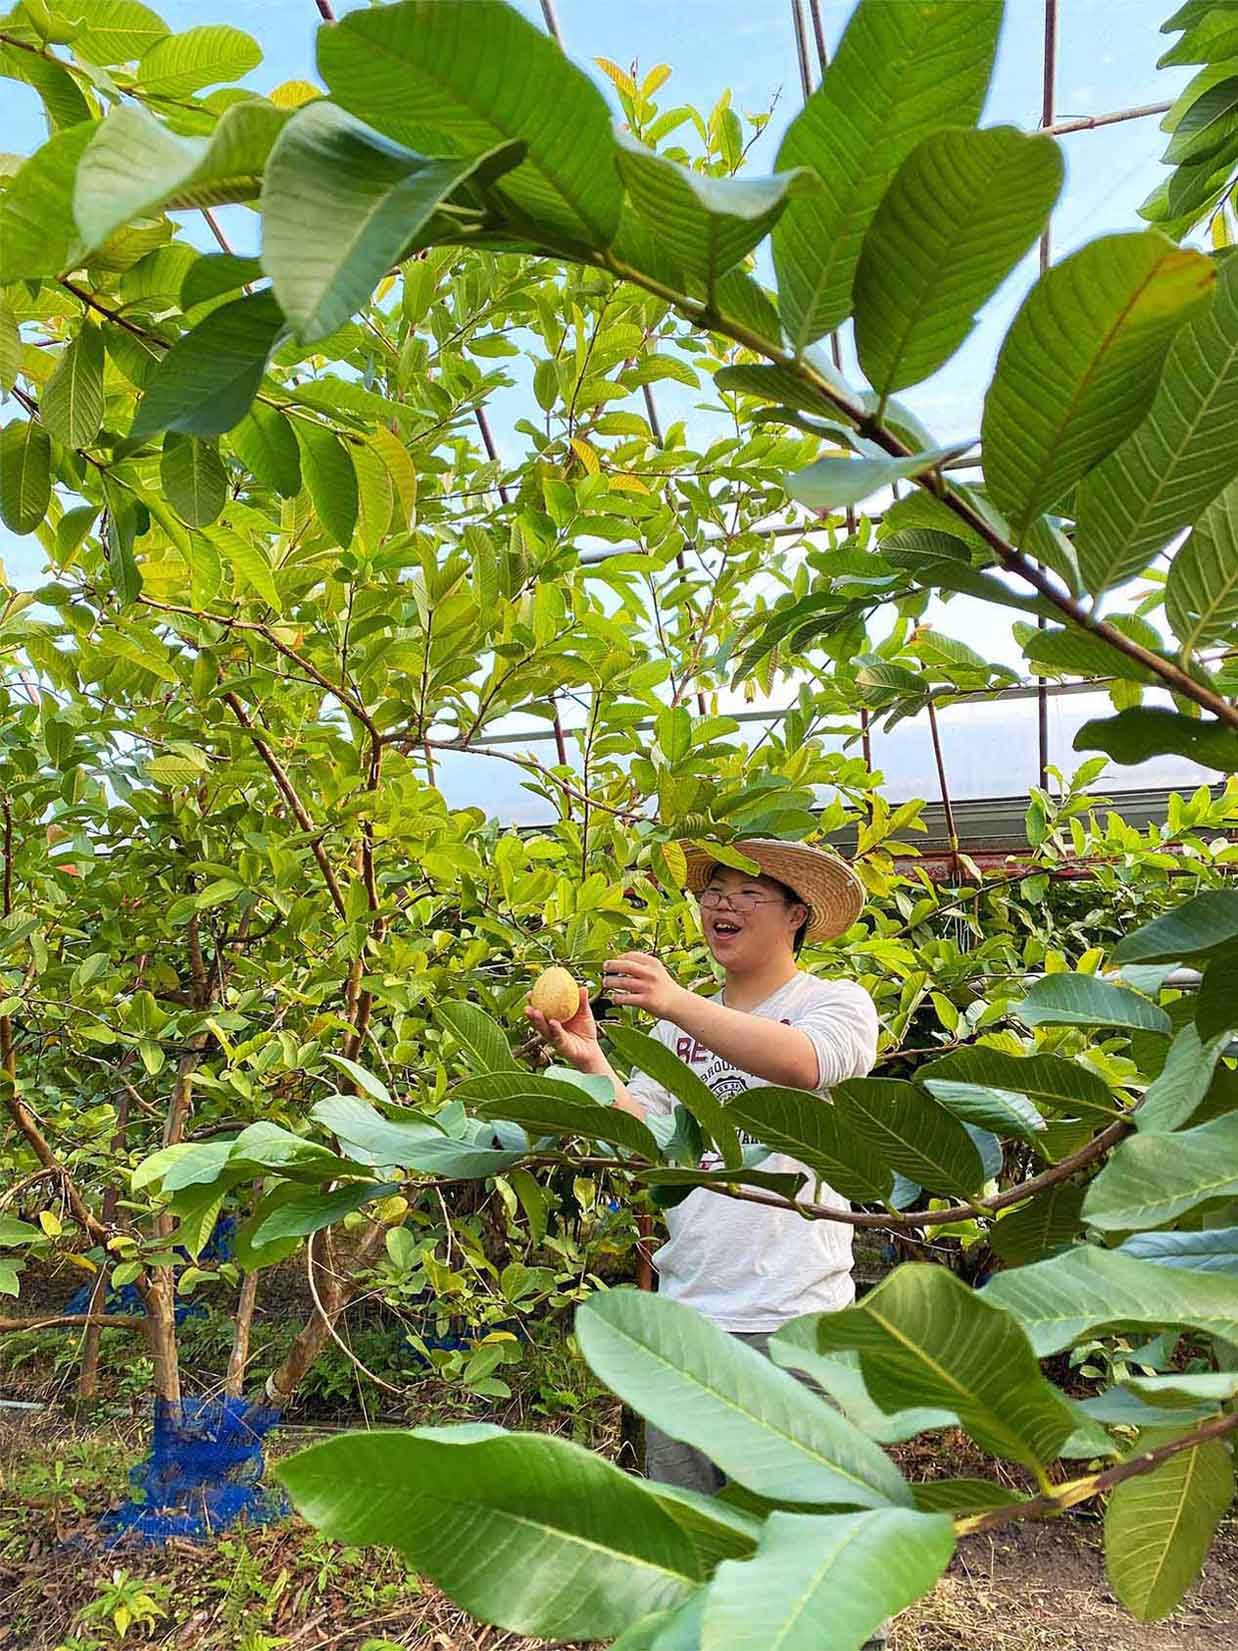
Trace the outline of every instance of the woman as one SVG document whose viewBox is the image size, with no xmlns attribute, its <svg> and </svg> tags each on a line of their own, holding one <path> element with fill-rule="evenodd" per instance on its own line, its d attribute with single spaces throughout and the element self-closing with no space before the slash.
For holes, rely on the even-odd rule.
<svg viewBox="0 0 1238 1651">
<path fill-rule="evenodd" d="M 702 851 L 688 850 L 688 885 L 699 901 L 705 941 L 723 972 L 722 992 L 706 998 L 680 987 L 655 957 L 628 952 L 604 965 L 604 989 L 614 1004 L 637 1007 L 658 1018 L 652 1035 L 688 1063 L 723 1102 L 754 1086 L 768 1083 L 826 1094 L 832 1085 L 872 1070 L 879 1023 L 869 994 L 853 981 L 819 979 L 800 970 L 797 956 L 804 940 L 829 941 L 851 926 L 862 907 L 863 889 L 851 870 L 830 853 L 803 845 L 755 839 L 734 845 L 762 870 L 756 876 L 719 864 Z M 765 1352 L 770 1334 L 798 1315 L 845 1307 L 854 1299 L 850 1227 L 755 1204 L 738 1203 L 699 1188 L 666 1214 L 669 1238 L 654 1258 L 661 1294 L 695 1308 L 712 1321 Z M 638 1116 L 674 1109 L 673 1096 L 643 1073 L 622 1084 L 602 1050 L 584 989 L 573 1019 L 556 1023 L 530 1008 L 528 1018 L 560 1057 L 582 1073 L 610 1076 L 617 1087 L 616 1105 Z M 652 1479 L 708 1493 L 719 1490 L 724 1477 L 700 1451 L 649 1428 L 646 1469 Z M 783 1154 L 770 1154 L 762 1166 L 777 1171 L 811 1173 Z M 822 1184 L 813 1199 L 845 1209 L 846 1201 Z M 703 1169 L 721 1163 L 712 1152 L 700 1161 Z"/>
</svg>

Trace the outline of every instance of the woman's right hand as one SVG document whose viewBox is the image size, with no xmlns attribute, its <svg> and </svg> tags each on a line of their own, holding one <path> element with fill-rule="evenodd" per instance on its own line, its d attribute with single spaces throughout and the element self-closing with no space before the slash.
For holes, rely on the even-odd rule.
<svg viewBox="0 0 1238 1651">
<path fill-rule="evenodd" d="M 605 1065 L 596 1024 L 589 1005 L 588 990 L 581 986 L 578 1010 L 570 1020 L 562 1022 L 550 1019 L 530 1005 L 525 1008 L 526 1016 L 540 1036 L 560 1058 L 579 1072 L 586 1073 L 604 1070 Z"/>
</svg>

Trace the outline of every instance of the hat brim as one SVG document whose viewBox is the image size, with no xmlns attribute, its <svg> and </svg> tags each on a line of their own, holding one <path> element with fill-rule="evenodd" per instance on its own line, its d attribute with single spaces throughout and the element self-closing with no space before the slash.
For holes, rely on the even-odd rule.
<svg viewBox="0 0 1238 1651">
<path fill-rule="evenodd" d="M 760 866 L 763 873 L 790 887 L 809 909 L 810 915 L 805 939 L 822 944 L 846 932 L 857 919 L 864 904 L 864 888 L 858 877 L 844 861 L 826 850 L 799 843 L 760 839 L 738 842 L 730 846 Z M 694 894 L 700 894 L 722 863 L 707 850 L 694 844 L 682 844 L 687 867 L 686 886 Z"/>
</svg>

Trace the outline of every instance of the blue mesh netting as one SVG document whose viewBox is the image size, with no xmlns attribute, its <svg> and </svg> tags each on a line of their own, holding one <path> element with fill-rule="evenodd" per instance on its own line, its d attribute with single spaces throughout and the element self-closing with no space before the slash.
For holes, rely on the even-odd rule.
<svg viewBox="0 0 1238 1651">
<path fill-rule="evenodd" d="M 236 1223 L 234 1215 L 225 1215 L 218 1221 L 210 1239 L 199 1255 L 196 1265 L 209 1267 L 211 1263 L 230 1259 Z M 118 1289 L 108 1289 L 104 1312 L 137 1315 L 145 1313 L 145 1307 L 135 1285 L 128 1284 Z M 93 1285 L 87 1283 L 69 1299 L 63 1310 L 66 1314 L 85 1313 L 89 1311 Z M 175 1310 L 175 1321 L 179 1325 L 189 1318 L 204 1316 L 206 1308 L 199 1302 L 178 1298 Z M 184 1250 L 177 1250 L 178 1254 L 188 1261 L 192 1259 Z"/>
<path fill-rule="evenodd" d="M 280 1421 L 281 1411 L 233 1397 L 213 1399 L 186 1399 L 177 1404 L 156 1400 L 150 1455 L 129 1473 L 134 1498 L 103 1516 L 99 1524 L 108 1548 L 128 1539 L 156 1545 L 175 1537 L 204 1541 L 242 1516 L 254 1523 L 268 1523 L 288 1512 L 283 1495 L 263 1485 L 265 1435 Z"/>
</svg>

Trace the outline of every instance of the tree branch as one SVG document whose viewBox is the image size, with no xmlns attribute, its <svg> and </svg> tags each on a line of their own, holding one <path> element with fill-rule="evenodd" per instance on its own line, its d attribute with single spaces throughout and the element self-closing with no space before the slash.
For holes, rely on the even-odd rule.
<svg viewBox="0 0 1238 1651">
<path fill-rule="evenodd" d="M 65 1326 L 99 1325 L 105 1327 L 145 1330 L 147 1326 L 147 1319 L 141 1315 L 111 1314 L 104 1312 L 97 1313 L 63 1314 L 42 1318 L 18 1318 L 0 1317 L 0 1332 L 32 1331 Z"/>
<path fill-rule="evenodd" d="M 955 1521 L 955 1535 L 970 1535 L 995 1529 L 1016 1520 L 1051 1518 L 1114 1487 L 1125 1480 L 1145 1474 L 1180 1453 L 1224 1436 L 1238 1428 L 1238 1412 L 1215 1417 L 1181 1438 L 1140 1454 L 1094 1475 L 1067 1482 L 1051 1494 L 1046 1493 L 1024 1502 L 1006 1505 Z"/>
</svg>

